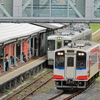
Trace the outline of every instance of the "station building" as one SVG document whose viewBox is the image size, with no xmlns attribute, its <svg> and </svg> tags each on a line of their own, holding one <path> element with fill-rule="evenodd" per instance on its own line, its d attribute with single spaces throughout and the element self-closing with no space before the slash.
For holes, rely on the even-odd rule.
<svg viewBox="0 0 100 100">
<path fill-rule="evenodd" d="M 54 32 L 60 29 L 62 29 L 66 26 L 65 24 L 51 23 L 45 23 L 47 24 L 39 23 L 32 24 L 24 23 L 0 23 L 0 73 L 1 73 L 10 69 L 11 68 L 21 65 L 21 64 L 26 62 L 37 57 L 41 56 L 46 55 L 47 47 L 47 36 L 48 36 L 55 33 Z"/>
</svg>

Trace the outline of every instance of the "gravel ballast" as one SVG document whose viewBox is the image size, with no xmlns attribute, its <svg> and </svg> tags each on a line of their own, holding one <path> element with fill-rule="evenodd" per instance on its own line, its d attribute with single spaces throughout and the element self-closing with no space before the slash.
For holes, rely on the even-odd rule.
<svg viewBox="0 0 100 100">
<path fill-rule="evenodd" d="M 98 80 L 97 78 L 95 82 L 94 80 L 94 83 L 85 91 L 72 99 L 70 100 L 100 100 L 100 78 L 98 78 Z"/>
<path fill-rule="evenodd" d="M 99 79 L 95 79 L 97 80 L 86 90 L 84 92 L 73 98 L 70 100 L 100 100 L 100 78 L 97 78 Z M 46 93 L 43 93 L 32 97 L 28 100 L 47 100 L 57 94 L 63 91 L 59 90 L 58 90 L 54 88 L 55 89 L 53 89 Z M 58 99 L 54 99 L 57 100 L 63 100 L 60 98 Z"/>
</svg>

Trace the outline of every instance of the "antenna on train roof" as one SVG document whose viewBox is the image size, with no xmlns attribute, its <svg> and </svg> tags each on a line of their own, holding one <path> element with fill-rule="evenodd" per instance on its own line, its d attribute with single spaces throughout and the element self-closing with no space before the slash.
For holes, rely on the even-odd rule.
<svg viewBox="0 0 100 100">
<path fill-rule="evenodd" d="M 88 41 L 87 40 L 85 44 L 89 46 L 91 46 L 91 43 Z"/>
<path fill-rule="evenodd" d="M 80 40 L 75 41 L 70 43 L 69 42 L 67 46 L 73 48 L 79 47 L 81 50 L 81 47 L 90 46 L 91 46 L 91 43 L 88 41 Z"/>
</svg>

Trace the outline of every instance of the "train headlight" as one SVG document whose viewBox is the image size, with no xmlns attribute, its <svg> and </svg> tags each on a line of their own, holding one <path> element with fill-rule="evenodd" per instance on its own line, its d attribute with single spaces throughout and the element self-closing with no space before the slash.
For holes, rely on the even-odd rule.
<svg viewBox="0 0 100 100">
<path fill-rule="evenodd" d="M 64 53 L 62 52 L 58 52 L 57 55 L 64 55 Z"/>
<path fill-rule="evenodd" d="M 60 40 L 63 38 L 59 37 L 56 39 Z"/>
<path fill-rule="evenodd" d="M 60 52 L 58 52 L 57 55 L 60 55 Z"/>
<path fill-rule="evenodd" d="M 81 53 L 82 56 L 84 56 L 84 53 Z"/>
<path fill-rule="evenodd" d="M 63 55 L 63 52 L 61 52 L 61 55 Z"/>
<path fill-rule="evenodd" d="M 84 53 L 78 53 L 78 56 L 84 56 Z"/>
</svg>

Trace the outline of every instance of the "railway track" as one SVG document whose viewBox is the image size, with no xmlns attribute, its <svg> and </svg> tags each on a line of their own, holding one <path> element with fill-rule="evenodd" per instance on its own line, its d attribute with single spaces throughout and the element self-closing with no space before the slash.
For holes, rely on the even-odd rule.
<svg viewBox="0 0 100 100">
<path fill-rule="evenodd" d="M 34 81 L 23 88 L 11 95 L 10 95 L 3 100 L 6 100 L 23 100 L 29 96 L 30 95 L 37 91 L 37 90 L 46 84 L 51 80 L 52 80 L 53 76 L 52 75 L 52 70 L 51 70 L 46 73 L 42 75 L 42 76 L 35 80 Z M 45 77 L 45 81 L 44 79 Z M 16 98 L 17 99 L 15 99 L 15 98 Z"/>
<path fill-rule="evenodd" d="M 53 97 L 52 97 L 49 99 L 47 100 L 52 100 L 62 95 L 63 95 L 64 92 L 62 92 L 58 94 Z"/>
<path fill-rule="evenodd" d="M 48 100 L 55 100 L 56 98 L 59 98 L 60 96 L 63 96 L 64 99 L 61 100 L 69 100 L 78 95 L 87 89 L 84 90 L 80 90 L 71 94 L 66 94 L 66 97 L 62 95 L 65 95 L 64 92 L 62 92 L 48 99 Z M 64 98 L 65 97 L 65 98 Z"/>
<path fill-rule="evenodd" d="M 66 97 L 63 99 L 61 100 L 69 100 L 76 96 L 80 94 L 90 87 L 90 86 L 94 81 L 84 89 L 83 90 L 79 90 L 69 95 L 70 94 L 66 94 Z M 48 99 L 49 100 L 54 100 L 59 97 L 65 94 L 63 93 L 65 92 L 62 92 Z"/>
<path fill-rule="evenodd" d="M 79 95 L 81 91 L 77 91 L 79 92 L 75 92 L 71 94 L 66 94 L 66 98 L 62 97 L 65 99 L 62 100 L 68 100 L 78 95 L 78 93 Z M 65 95 L 64 92 L 62 92 L 48 99 L 49 100 L 55 100 L 55 99 L 60 97 L 61 96 Z"/>
</svg>

